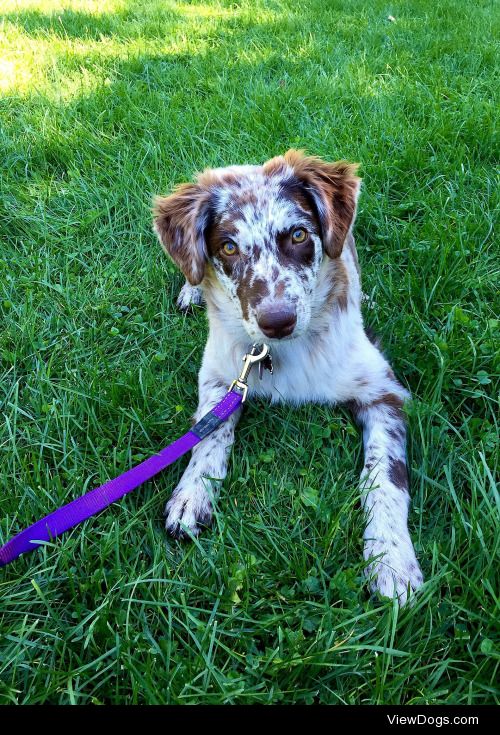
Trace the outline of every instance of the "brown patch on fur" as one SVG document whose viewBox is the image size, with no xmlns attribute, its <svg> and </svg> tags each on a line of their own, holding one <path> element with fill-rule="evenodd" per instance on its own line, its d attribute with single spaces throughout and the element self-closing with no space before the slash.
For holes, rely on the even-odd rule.
<svg viewBox="0 0 500 735">
<path fill-rule="evenodd" d="M 389 417 L 398 423 L 392 425 L 388 428 L 388 432 L 391 437 L 400 444 L 404 441 L 406 434 L 406 426 L 404 414 L 402 409 L 404 402 L 400 397 L 392 393 L 386 393 L 366 405 L 354 399 L 346 402 L 346 406 L 353 414 L 355 419 L 359 424 L 359 414 L 364 410 L 374 407 L 385 407 L 388 409 Z"/>
<path fill-rule="evenodd" d="M 315 211 L 311 204 L 310 200 L 300 188 L 293 190 L 291 197 L 293 200 L 300 208 L 302 210 L 310 216 L 317 226 L 319 232 L 321 231 L 320 224 L 317 219 L 317 216 Z"/>
<path fill-rule="evenodd" d="M 260 245 L 256 244 L 253 247 L 253 255 L 254 261 L 258 261 L 262 253 L 262 248 Z"/>
<path fill-rule="evenodd" d="M 206 380 L 202 383 L 200 387 L 202 390 L 206 390 L 208 388 L 219 390 L 220 389 L 224 389 L 225 385 L 224 381 L 220 378 L 213 378 Z"/>
<path fill-rule="evenodd" d="M 347 309 L 347 297 L 344 293 L 340 293 L 342 294 L 339 294 L 337 300 L 337 304 L 339 308 L 340 311 L 346 311 Z"/>
<path fill-rule="evenodd" d="M 323 241 L 326 253 L 332 258 L 337 258 L 342 251 L 343 245 L 354 219 L 356 207 L 356 199 L 360 181 L 356 174 L 359 165 L 341 161 L 333 163 L 324 161 L 320 157 L 308 156 L 301 150 L 290 149 L 284 156 L 283 160 L 293 171 L 296 177 L 314 197 L 322 227 Z M 275 158 L 263 167 L 269 166 L 274 172 L 281 171 L 279 163 Z"/>
<path fill-rule="evenodd" d="M 205 274 L 203 281 L 203 295 L 208 307 L 214 314 L 221 314 L 221 309 L 216 297 L 216 293 L 221 287 L 220 283 L 212 263 L 209 260 L 206 265 Z"/>
<path fill-rule="evenodd" d="M 370 380 L 369 379 L 364 377 L 360 377 L 355 380 L 356 384 L 360 387 L 366 387 L 370 384 Z"/>
<path fill-rule="evenodd" d="M 303 270 L 304 266 L 310 266 L 314 258 L 314 244 L 312 238 L 308 236 L 304 242 L 299 244 L 292 241 L 290 232 L 286 231 L 277 234 L 277 242 L 278 246 L 277 253 L 278 262 L 286 268 L 291 268 L 295 270 L 300 274 Z"/>
<path fill-rule="evenodd" d="M 215 169 L 206 169 L 196 175 L 197 183 L 202 187 L 208 189 L 214 189 L 222 186 L 227 187 L 233 186 L 238 187 L 240 186 L 240 178 L 238 174 L 233 171 L 229 171 L 225 170 L 219 171 Z"/>
<path fill-rule="evenodd" d="M 253 190 L 247 188 L 233 195 L 233 202 L 238 208 L 242 208 L 246 205 L 252 205 L 256 206 L 258 202 L 257 196 Z"/>
<path fill-rule="evenodd" d="M 402 398 L 392 393 L 385 393 L 378 398 L 373 401 L 371 405 L 379 405 L 384 404 L 394 409 L 401 410 L 404 402 Z"/>
<path fill-rule="evenodd" d="M 368 472 L 369 472 L 374 468 L 378 461 L 376 456 L 372 455 L 371 455 L 366 458 L 365 465 L 364 465 Z"/>
<path fill-rule="evenodd" d="M 361 271 L 358 258 L 357 251 L 355 244 L 354 238 L 351 232 L 349 232 L 345 242 L 346 247 L 349 249 L 353 258 L 354 264 L 359 275 Z"/>
<path fill-rule="evenodd" d="M 238 233 L 237 228 L 232 220 L 226 217 L 218 222 L 213 222 L 206 232 L 206 241 L 208 252 L 212 257 L 214 255 L 219 251 L 226 241 L 234 239 Z"/>
<path fill-rule="evenodd" d="M 283 295 L 285 291 L 286 285 L 284 281 L 280 281 L 276 286 L 276 288 L 275 293 L 276 297 L 281 298 Z"/>
<path fill-rule="evenodd" d="M 313 231 L 317 234 L 321 234 L 321 224 L 318 219 L 317 210 L 313 198 L 307 191 L 302 183 L 295 177 L 287 177 L 281 182 L 280 189 L 280 197 L 286 199 L 297 208 L 299 216 L 305 213 L 310 220 L 313 226 Z"/>
<path fill-rule="evenodd" d="M 204 237 L 203 232 L 208 221 L 211 192 L 204 189 L 196 184 L 188 183 L 177 186 L 170 196 L 155 198 L 153 211 L 154 215 L 154 228 L 162 245 L 165 250 L 180 268 L 191 285 L 198 285 L 203 279 L 206 256 Z"/>
<path fill-rule="evenodd" d="M 204 287 L 206 284 L 208 290 L 212 288 L 216 288 L 218 284 L 218 281 L 216 273 L 212 263 L 209 260 L 206 265 L 204 279 Z"/>
<path fill-rule="evenodd" d="M 237 293 L 241 306 L 244 319 L 248 319 L 249 310 L 249 306 L 255 307 L 262 299 L 269 295 L 269 287 L 267 282 L 262 279 L 255 279 L 250 286 L 249 284 L 250 278 L 246 278 L 238 284 Z"/>
<path fill-rule="evenodd" d="M 282 176 L 286 174 L 288 169 L 287 162 L 283 156 L 277 156 L 264 163 L 263 167 L 263 171 L 265 175 L 272 176 Z"/>
<path fill-rule="evenodd" d="M 406 435 L 406 430 L 405 423 L 402 421 L 395 426 L 388 429 L 388 433 L 392 440 L 398 443 L 404 443 Z"/>
<path fill-rule="evenodd" d="M 395 486 L 402 490 L 408 490 L 408 476 L 406 464 L 403 460 L 399 459 L 389 458 L 389 478 Z"/>
<path fill-rule="evenodd" d="M 343 262 L 338 259 L 332 262 L 327 276 L 330 282 L 330 286 L 327 298 L 328 305 L 336 304 L 341 311 L 347 310 L 348 305 L 349 279 L 347 270 Z"/>
</svg>

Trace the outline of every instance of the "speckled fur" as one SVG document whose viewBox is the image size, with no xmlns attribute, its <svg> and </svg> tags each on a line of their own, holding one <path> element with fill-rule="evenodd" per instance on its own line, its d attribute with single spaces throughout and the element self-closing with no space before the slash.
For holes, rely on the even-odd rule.
<svg viewBox="0 0 500 735">
<path fill-rule="evenodd" d="M 249 397 L 263 397 L 274 403 L 348 403 L 363 431 L 365 462 L 361 478 L 361 497 L 367 520 L 364 553 L 372 588 L 387 596 L 397 595 L 401 605 L 423 581 L 407 528 L 409 498 L 405 448 L 406 428 L 402 405 L 408 394 L 396 379 L 386 359 L 365 333 L 360 306 L 362 296 L 357 255 L 352 232 L 360 183 L 353 166 L 344 162 L 328 163 L 293 150 L 260 166 L 234 166 L 202 172 L 194 183 L 184 185 L 168 197 L 156 200 L 155 229 L 163 246 L 189 279 L 178 297 L 183 309 L 202 295 L 207 305 L 209 332 L 199 376 L 199 403 L 197 420 L 221 399 L 231 381 L 240 372 L 241 358 L 253 340 L 271 344 L 275 374 L 264 373 L 262 381 L 252 372 L 249 383 Z M 224 479 L 238 415 L 234 416 L 194 449 L 190 463 L 166 507 L 166 527 L 173 536 L 196 535 L 211 522 L 213 498 L 218 484 Z M 296 310 L 297 322 L 292 335 L 281 340 L 265 338 L 258 325 L 258 311 L 278 302 Z M 290 247 L 288 232 L 300 226 L 308 231 L 307 247 L 297 251 Z M 236 259 L 223 256 L 220 247 L 228 233 L 239 249 Z"/>
</svg>

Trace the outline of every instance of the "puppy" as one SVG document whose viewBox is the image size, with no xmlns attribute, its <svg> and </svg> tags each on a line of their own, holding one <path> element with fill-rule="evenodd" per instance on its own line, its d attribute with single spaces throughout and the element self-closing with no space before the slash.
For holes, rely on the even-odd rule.
<svg viewBox="0 0 500 735">
<path fill-rule="evenodd" d="M 360 186 L 356 165 L 341 161 L 332 164 L 294 149 L 261 165 L 232 166 L 206 170 L 192 183 L 180 184 L 171 195 L 155 199 L 154 228 L 163 247 L 187 278 L 177 301 L 182 310 L 203 299 L 207 306 L 209 333 L 199 375 L 199 406 L 194 419 L 198 420 L 224 396 L 232 379 L 241 371 L 241 358 L 251 342 L 266 342 L 271 348 L 275 373 L 265 372 L 260 381 L 255 370 L 249 381 L 249 396 L 266 398 L 273 403 L 348 403 L 358 424 L 362 427 L 364 442 L 364 466 L 361 477 L 361 498 L 366 517 L 364 552 L 372 588 L 387 596 L 397 595 L 401 604 L 424 582 L 407 528 L 409 498 L 406 459 L 406 427 L 402 406 L 409 393 L 400 385 L 386 359 L 365 333 L 360 307 L 361 295 L 359 265 L 352 232 Z M 215 478 L 224 479 L 238 416 L 238 412 L 195 448 L 187 468 L 166 507 L 166 528 L 174 537 L 195 536 L 211 522 Z"/>
</svg>

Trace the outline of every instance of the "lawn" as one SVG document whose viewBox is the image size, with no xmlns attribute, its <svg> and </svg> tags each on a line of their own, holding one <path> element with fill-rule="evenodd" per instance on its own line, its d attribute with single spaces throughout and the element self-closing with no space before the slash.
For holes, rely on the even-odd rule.
<svg viewBox="0 0 500 735">
<path fill-rule="evenodd" d="M 167 539 L 162 520 L 164 504 L 187 462 L 185 458 L 118 504 L 41 549 L 0 570 L 0 702 L 5 703 L 490 703 L 498 701 L 499 538 L 498 523 L 498 251 L 494 238 L 497 89 L 495 75 L 499 17 L 494 1 L 442 0 L 242 0 L 238 2 L 3 0 L 0 15 L 0 140 L 2 167 L 0 206 L 0 544 L 33 521 L 159 450 L 186 429 L 197 402 L 197 374 L 207 329 L 203 308 L 183 317 L 174 306 L 183 279 L 162 252 L 151 230 L 150 200 L 205 166 L 262 161 L 293 146 L 326 157 L 359 160 L 364 183 L 356 232 L 367 302 L 365 320 L 379 335 L 398 375 L 414 395 L 408 407 L 412 505 L 409 525 L 426 580 L 413 608 L 399 609 L 392 601 L 371 598 L 364 580 L 357 481 L 362 465 L 361 438 L 344 408 L 248 406 L 238 430 L 230 471 L 218 501 L 214 528 L 191 545 Z"/>
</svg>

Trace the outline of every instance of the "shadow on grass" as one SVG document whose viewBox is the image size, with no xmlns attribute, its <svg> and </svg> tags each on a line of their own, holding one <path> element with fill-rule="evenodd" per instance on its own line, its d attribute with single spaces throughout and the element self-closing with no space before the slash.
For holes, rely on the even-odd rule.
<svg viewBox="0 0 500 735">
<path fill-rule="evenodd" d="M 99 40 L 103 37 L 111 37 L 119 39 L 125 39 L 139 33 L 143 36 L 152 37 L 158 32 L 161 20 L 173 21 L 179 15 L 169 6 L 164 6 L 161 13 L 156 14 L 151 20 L 157 19 L 158 23 L 143 23 L 149 17 L 141 9 L 141 4 L 135 0 L 113 12 L 102 12 L 88 13 L 67 8 L 50 13 L 46 13 L 34 9 L 0 14 L 0 22 L 14 25 L 28 36 L 34 38 L 44 38 L 51 36 L 63 39 L 74 39 Z M 138 22 L 139 17 L 143 22 Z"/>
<path fill-rule="evenodd" d="M 12 24 L 29 36 L 36 38 L 51 35 L 61 38 L 76 39 L 91 39 L 98 40 L 103 36 L 120 35 L 119 31 L 124 19 L 122 15 L 90 14 L 66 9 L 58 13 L 48 14 L 33 10 L 27 10 L 14 13 L 0 14 L 0 22 Z"/>
</svg>

